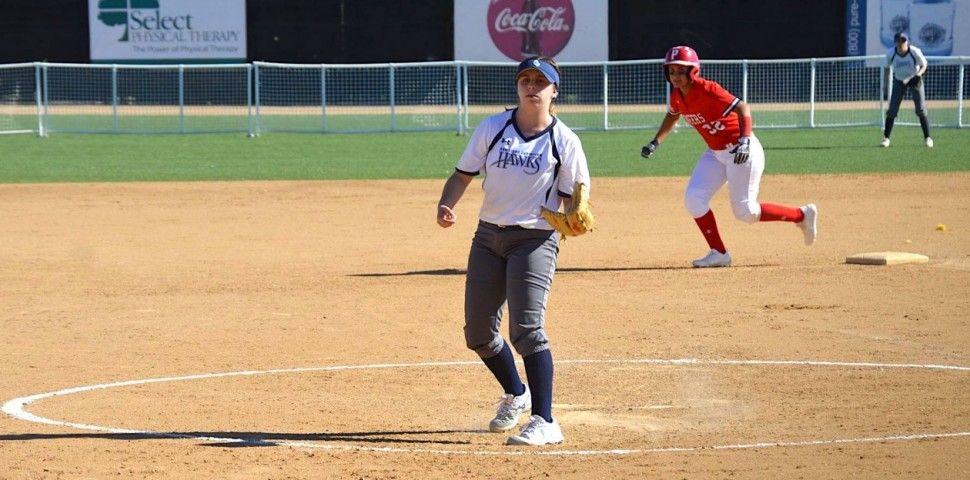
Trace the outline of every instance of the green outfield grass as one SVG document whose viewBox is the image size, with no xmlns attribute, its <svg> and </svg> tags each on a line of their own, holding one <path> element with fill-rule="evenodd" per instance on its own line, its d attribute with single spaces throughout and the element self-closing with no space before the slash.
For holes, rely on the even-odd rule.
<svg viewBox="0 0 970 480">
<path fill-rule="evenodd" d="M 102 107 L 101 115 L 53 113 L 48 115 L 45 121 L 50 131 L 64 133 L 163 133 L 248 131 L 250 121 L 256 126 L 256 117 L 248 118 L 244 107 L 239 107 L 238 114 L 216 115 L 194 114 L 191 106 L 181 120 L 178 115 L 129 114 L 123 110 L 117 121 L 111 116 L 108 107 Z M 458 120 L 457 111 L 444 113 L 404 113 L 398 111 L 392 125 L 389 106 L 380 114 L 329 114 L 325 117 L 313 108 L 306 107 L 298 114 L 261 113 L 258 128 L 268 132 L 326 132 L 333 133 L 389 130 L 414 131 L 438 130 L 455 131 Z M 848 124 L 853 125 L 873 125 L 882 122 L 882 116 L 877 109 L 820 109 L 815 112 L 816 125 Z M 755 116 L 757 124 L 790 127 L 810 125 L 810 113 L 807 107 L 799 110 L 759 110 Z M 663 118 L 663 112 L 630 112 L 611 110 L 608 117 L 611 128 L 625 128 L 646 125 L 659 125 Z M 590 105 L 587 111 L 572 111 L 561 115 L 563 121 L 574 128 L 599 130 L 603 128 L 604 115 L 602 109 Z M 959 110 L 955 108 L 931 108 L 929 114 L 933 122 L 944 125 L 957 125 Z M 36 129 L 37 118 L 34 114 L 8 116 L 8 129 Z M 907 104 L 900 114 L 900 121 L 915 122 L 916 118 Z M 486 114 L 470 114 L 469 125 L 477 125 Z M 970 117 L 970 110 L 965 108 L 965 116 Z"/>
<path fill-rule="evenodd" d="M 449 175 L 469 139 L 450 132 L 342 135 L 268 133 L 252 139 L 240 134 L 182 135 L 94 135 L 54 134 L 45 139 L 29 135 L 0 135 L 0 183 L 64 182 L 329 179 L 443 178 Z M 827 174 L 877 172 L 938 172 L 970 170 L 970 129 L 934 129 L 935 149 L 924 148 L 918 127 L 897 127 L 893 137 L 893 146 L 886 150 L 877 146 L 882 134 L 874 127 L 835 129 L 757 130 L 767 153 L 767 174 Z M 682 128 L 668 139 L 652 160 L 639 158 L 640 146 L 653 135 L 654 131 L 581 132 L 593 176 L 687 176 L 705 146 L 694 130 Z"/>
</svg>

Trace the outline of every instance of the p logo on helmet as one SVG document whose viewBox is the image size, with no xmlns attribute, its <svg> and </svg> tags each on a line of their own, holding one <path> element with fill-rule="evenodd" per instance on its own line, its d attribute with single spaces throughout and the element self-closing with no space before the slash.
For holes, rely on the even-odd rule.
<svg viewBox="0 0 970 480">
<path fill-rule="evenodd" d="M 688 46 L 675 46 L 667 52 L 663 66 L 665 78 L 669 81 L 668 66 L 673 64 L 691 67 L 690 74 L 691 81 L 695 79 L 699 76 L 700 63 L 699 58 L 695 50 Z"/>
</svg>

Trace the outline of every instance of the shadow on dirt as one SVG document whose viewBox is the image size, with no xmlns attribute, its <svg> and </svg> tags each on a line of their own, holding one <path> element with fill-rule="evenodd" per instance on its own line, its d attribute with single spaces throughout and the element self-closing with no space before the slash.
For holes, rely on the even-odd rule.
<svg viewBox="0 0 970 480">
<path fill-rule="evenodd" d="M 695 270 L 692 266 L 686 265 L 679 265 L 675 266 L 651 266 L 629 267 L 567 267 L 557 268 L 556 274 L 595 272 L 652 271 Z M 385 277 L 408 276 L 440 276 L 459 275 L 463 276 L 468 272 L 464 269 L 437 269 L 435 270 L 424 270 L 401 272 L 373 273 L 365 273 L 353 274 L 347 275 L 353 277 Z M 771 267 L 776 267 L 780 264 L 754 264 L 752 265 L 734 265 L 730 269 L 745 269 Z"/>
<path fill-rule="evenodd" d="M 7 442 L 37 440 L 86 439 L 126 440 L 185 439 L 202 439 L 202 445 L 234 448 L 243 447 L 257 447 L 276 446 L 280 442 L 336 442 L 386 444 L 419 444 L 460 445 L 472 443 L 468 441 L 429 437 L 450 436 L 456 434 L 488 434 L 486 430 L 415 430 L 411 431 L 332 432 L 328 433 L 289 433 L 221 431 L 207 432 L 112 433 L 16 434 L 0 435 L 0 442 Z"/>
</svg>

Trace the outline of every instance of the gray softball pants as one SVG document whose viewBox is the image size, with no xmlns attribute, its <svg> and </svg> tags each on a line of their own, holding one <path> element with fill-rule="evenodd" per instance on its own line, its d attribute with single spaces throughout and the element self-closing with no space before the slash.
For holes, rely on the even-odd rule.
<svg viewBox="0 0 970 480">
<path fill-rule="evenodd" d="M 925 99 L 925 89 L 923 80 L 919 77 L 911 86 L 907 86 L 898 79 L 893 79 L 893 88 L 886 115 L 886 119 L 884 129 L 884 137 L 889 138 L 893 128 L 895 119 L 897 115 L 904 96 L 907 90 L 912 90 L 915 108 L 915 112 L 919 120 L 923 133 L 924 137 L 930 136 Z"/>
<path fill-rule="evenodd" d="M 926 116 L 927 111 L 925 104 L 925 90 L 924 83 L 921 79 L 912 86 L 907 86 L 898 79 L 893 79 L 893 87 L 887 111 L 887 117 L 896 118 L 902 101 L 907 90 L 912 91 L 915 110 L 917 116 Z"/>
<path fill-rule="evenodd" d="M 559 234 L 551 230 L 526 229 L 519 227 L 501 227 L 480 221 L 470 249 L 466 279 L 464 332 L 467 347 L 484 359 L 497 355 L 504 347 L 505 341 L 500 333 L 503 305 L 508 302 L 510 342 L 519 355 L 526 356 L 548 349 L 548 340 L 544 328 L 545 311 L 555 270 L 559 246 Z"/>
</svg>

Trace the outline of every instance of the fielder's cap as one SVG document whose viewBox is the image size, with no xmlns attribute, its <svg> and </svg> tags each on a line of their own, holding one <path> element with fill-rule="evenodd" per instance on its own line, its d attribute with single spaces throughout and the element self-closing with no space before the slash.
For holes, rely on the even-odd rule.
<svg viewBox="0 0 970 480">
<path fill-rule="evenodd" d="M 894 37 L 894 41 L 897 43 L 903 42 L 907 42 L 909 39 L 907 35 L 905 33 L 899 32 L 900 33 L 896 33 Z"/>
<path fill-rule="evenodd" d="M 543 74 L 543 75 L 549 82 L 558 86 L 560 82 L 559 74 L 554 66 L 545 59 L 538 57 L 532 57 L 526 59 L 519 64 L 516 73 L 516 79 L 524 72 L 530 70 L 536 70 Z"/>
</svg>

